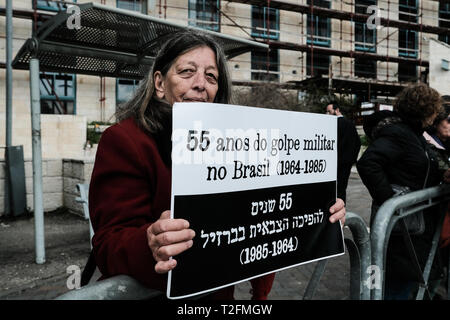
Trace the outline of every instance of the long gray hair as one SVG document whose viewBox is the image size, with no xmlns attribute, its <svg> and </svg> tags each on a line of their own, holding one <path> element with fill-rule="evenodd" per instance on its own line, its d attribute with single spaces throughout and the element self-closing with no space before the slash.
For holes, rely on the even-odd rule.
<svg viewBox="0 0 450 320">
<path fill-rule="evenodd" d="M 134 117 L 142 128 L 150 133 L 155 133 L 163 129 L 163 120 L 166 115 L 170 114 L 172 107 L 167 102 L 156 97 L 153 76 L 156 71 L 160 71 L 164 77 L 176 59 L 181 55 L 191 50 L 199 47 L 206 46 L 212 49 L 216 56 L 216 62 L 219 73 L 218 82 L 218 90 L 214 100 L 215 103 L 231 103 L 231 83 L 224 52 L 218 43 L 210 36 L 205 33 L 191 30 L 174 33 L 163 45 L 156 56 L 152 67 L 149 73 L 141 82 L 132 98 L 121 106 L 115 115 L 118 122 L 129 117 Z"/>
</svg>

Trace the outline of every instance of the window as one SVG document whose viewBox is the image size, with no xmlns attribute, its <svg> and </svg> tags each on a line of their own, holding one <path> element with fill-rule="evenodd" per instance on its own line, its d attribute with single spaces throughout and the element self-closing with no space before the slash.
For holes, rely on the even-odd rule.
<svg viewBox="0 0 450 320">
<path fill-rule="evenodd" d="M 252 80 L 279 81 L 279 54 L 278 50 L 269 50 L 269 52 L 266 50 L 255 50 L 251 52 L 251 70 L 252 68 L 251 78 Z"/>
<path fill-rule="evenodd" d="M 116 82 L 116 106 L 128 101 L 133 95 L 139 84 L 139 80 L 127 79 L 117 79 Z"/>
<path fill-rule="evenodd" d="M 256 6 L 252 6 L 252 30 L 251 35 L 255 37 L 275 39 L 279 39 L 279 11 L 276 9 Z"/>
<path fill-rule="evenodd" d="M 328 55 L 315 53 L 314 52 L 312 56 L 313 60 L 312 64 L 311 63 L 311 54 L 309 51 L 307 54 L 307 61 L 306 66 L 307 70 L 307 76 L 329 75 L 330 56 Z M 312 65 L 312 71 L 311 69 L 311 65 Z"/>
<path fill-rule="evenodd" d="M 59 11 L 64 10 L 67 8 L 67 4 L 65 4 L 60 1 L 57 2 L 53 1 L 37 0 L 36 3 L 36 8 L 42 10 L 55 11 Z M 70 0 L 71 3 L 75 3 L 78 1 L 76 0 Z M 32 0 L 33 8 L 34 6 L 34 0 Z"/>
<path fill-rule="evenodd" d="M 442 27 L 450 29 L 450 2 L 448 2 L 441 0 L 439 4 L 439 26 Z M 450 44 L 450 35 L 439 35 L 439 40 L 448 44 Z"/>
<path fill-rule="evenodd" d="M 399 45 L 398 43 L 399 51 L 399 56 L 413 57 L 413 58 L 417 57 L 417 32 L 405 29 L 399 29 Z M 399 20 L 415 23 L 419 22 L 418 21 L 418 11 L 417 0 L 399 0 Z"/>
<path fill-rule="evenodd" d="M 399 30 L 399 56 L 413 57 L 417 57 L 417 33 L 418 32 L 409 30 L 408 30 L 403 29 Z"/>
<path fill-rule="evenodd" d="M 376 78 L 377 70 L 377 63 L 376 61 L 372 59 L 362 58 L 355 58 L 355 63 L 354 68 L 355 76 L 367 78 Z"/>
<path fill-rule="evenodd" d="M 360 51 L 376 52 L 376 29 L 372 30 L 368 28 L 366 23 L 355 22 L 355 50 Z M 376 5 L 376 0 L 355 0 L 355 13 L 367 14 L 367 7 L 372 5 Z"/>
<path fill-rule="evenodd" d="M 331 31 L 330 22 L 330 18 L 326 18 L 314 15 L 308 14 L 307 19 L 307 35 L 308 33 L 307 43 L 322 46 L 330 47 L 330 39 Z M 324 0 L 316 0 L 313 2 L 314 6 L 330 8 L 330 1 Z M 308 0 L 307 2 L 308 6 L 312 0 Z"/>
<path fill-rule="evenodd" d="M 117 8 L 118 8 L 135 11 L 143 13 L 147 13 L 147 1 L 145 0 L 117 0 Z"/>
<path fill-rule="evenodd" d="M 417 80 L 417 66 L 409 63 L 404 63 L 404 62 L 398 64 L 398 80 L 401 81 L 408 81 L 412 82 Z"/>
<path fill-rule="evenodd" d="M 76 90 L 76 77 L 72 74 L 50 73 L 40 73 L 40 84 L 41 114 L 75 114 L 76 108 L 76 99 L 75 94 Z"/>
<path fill-rule="evenodd" d="M 190 25 L 218 32 L 220 29 L 220 14 L 219 10 L 220 6 L 220 0 L 189 0 L 188 12 L 189 16 L 189 25 Z"/>
<path fill-rule="evenodd" d="M 366 23 L 363 23 L 355 22 L 355 50 L 360 51 L 376 52 L 376 29 L 371 30 L 368 28 Z"/>
<path fill-rule="evenodd" d="M 418 22 L 418 9 L 417 0 L 399 0 L 399 20 L 411 22 L 416 23 Z"/>
</svg>

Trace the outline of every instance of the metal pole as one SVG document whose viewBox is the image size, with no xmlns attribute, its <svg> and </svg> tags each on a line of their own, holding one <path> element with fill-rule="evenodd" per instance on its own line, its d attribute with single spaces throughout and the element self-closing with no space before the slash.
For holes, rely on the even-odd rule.
<svg viewBox="0 0 450 320">
<path fill-rule="evenodd" d="M 30 61 L 30 86 L 32 126 L 32 156 L 33 178 L 34 213 L 35 225 L 35 239 L 36 261 L 37 264 L 41 264 L 45 263 L 44 218 L 43 210 L 42 169 L 41 137 L 40 118 L 40 101 L 39 78 L 39 59 L 33 57 Z"/>
<path fill-rule="evenodd" d="M 5 215 L 11 214 L 11 200 L 10 179 L 9 174 L 6 173 L 9 171 L 9 161 L 7 155 L 7 150 L 12 144 L 12 88 L 13 84 L 12 79 L 12 60 L 13 56 L 12 51 L 12 37 L 13 33 L 12 8 L 12 0 L 7 0 L 6 3 L 6 125 L 5 146 L 6 144 L 5 153 L 5 159 L 6 163 L 5 170 L 5 179 Z"/>
<path fill-rule="evenodd" d="M 11 136 L 12 128 L 12 64 L 12 37 L 13 33 L 12 18 L 12 0 L 7 0 L 6 3 L 6 60 L 6 145 L 7 147 L 11 146 L 12 142 L 12 134 Z"/>
</svg>

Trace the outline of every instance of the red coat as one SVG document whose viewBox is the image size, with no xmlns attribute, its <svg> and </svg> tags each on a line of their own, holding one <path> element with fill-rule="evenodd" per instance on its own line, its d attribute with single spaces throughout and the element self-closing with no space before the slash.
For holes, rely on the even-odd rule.
<svg viewBox="0 0 450 320">
<path fill-rule="evenodd" d="M 444 218 L 443 225 L 441 230 L 440 239 L 440 247 L 442 248 L 446 247 L 450 245 L 450 202 L 449 204 Z"/>
<path fill-rule="evenodd" d="M 171 169 L 163 160 L 157 146 L 155 139 L 139 128 L 134 119 L 129 118 L 105 130 L 99 143 L 89 189 L 89 205 L 91 221 L 95 233 L 93 239 L 93 249 L 97 265 L 104 278 L 121 274 L 128 274 L 148 287 L 164 291 L 166 290 L 167 275 L 158 274 L 154 271 L 155 261 L 147 243 L 146 230 L 153 222 L 157 220 L 163 211 L 170 210 L 171 188 Z M 273 274 L 264 277 L 252 280 L 253 298 L 265 299 L 270 290 L 274 278 Z M 228 287 L 217 293 L 216 298 L 233 299 L 233 287 Z"/>
</svg>

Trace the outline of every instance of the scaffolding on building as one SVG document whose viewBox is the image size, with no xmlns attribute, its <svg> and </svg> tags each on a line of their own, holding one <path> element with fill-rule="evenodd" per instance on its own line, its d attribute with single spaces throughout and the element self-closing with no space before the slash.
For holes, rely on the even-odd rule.
<svg viewBox="0 0 450 320">
<path fill-rule="evenodd" d="M 412 82 L 427 82 L 429 63 L 429 52 L 424 39 L 438 36 L 448 42 L 450 38 L 450 6 L 447 0 L 419 0 L 414 7 L 408 1 L 376 0 L 318 0 L 298 1 L 304 4 L 272 0 L 231 0 L 222 2 L 208 1 L 210 14 L 202 16 L 209 17 L 209 21 L 189 18 L 188 24 L 214 24 L 215 13 L 220 15 L 220 27 L 232 28 L 246 36 L 252 36 L 255 40 L 269 45 L 265 67 L 266 74 L 278 74 L 278 83 L 281 88 L 302 90 L 312 82 L 330 86 L 329 90 L 334 93 L 351 93 L 361 96 L 362 101 L 376 100 L 378 95 L 388 98 Z M 289 26 L 292 30 L 271 29 L 270 14 L 266 14 L 264 27 L 258 29 L 267 36 L 275 32 L 278 37 L 255 37 L 255 27 L 252 23 L 252 18 L 236 9 L 231 13 L 224 12 L 230 3 L 249 5 L 253 7 L 280 10 L 298 14 L 298 18 L 293 21 L 283 21 L 283 26 Z M 273 65 L 269 61 L 269 50 L 286 50 L 300 52 L 300 73 L 295 75 L 297 79 L 284 80 L 283 78 L 293 78 L 291 74 L 281 71 L 279 67 L 295 69 L 299 67 L 297 63 L 276 62 L 278 71 L 273 71 Z M 377 32 L 373 43 L 364 43 L 356 41 L 357 34 L 356 29 L 357 24 L 367 24 L 374 16 L 366 9 L 371 5 L 376 5 L 378 9 L 376 30 L 385 33 L 380 37 L 381 32 Z M 313 22 L 316 17 L 330 20 L 329 25 L 334 24 L 333 30 L 327 30 L 330 34 L 324 37 Z M 187 9 L 173 5 L 168 5 L 166 0 L 159 0 L 158 6 L 160 17 L 167 18 L 167 9 Z M 317 63 L 322 57 L 334 57 L 338 60 L 321 70 Z M 234 85 L 255 86 L 260 82 L 253 80 L 247 81 L 234 81 Z M 375 72 L 366 72 L 364 63 L 376 63 Z M 398 39 L 401 32 L 406 34 L 406 40 L 402 44 Z M 257 71 L 251 67 L 250 73 L 263 71 L 263 62 Z M 284 41 L 279 38 L 296 38 L 297 40 Z M 366 47 L 365 50 L 356 50 L 358 46 Z M 327 46 L 315 43 L 327 41 Z M 438 21 L 437 25 L 430 24 L 431 20 Z M 414 41 L 410 40 L 411 34 L 415 37 Z M 237 58 L 234 62 L 245 62 Z M 403 68 L 412 73 L 404 73 Z M 273 82 L 274 77 L 266 77 Z M 356 67 L 363 67 L 361 72 Z"/>
</svg>

